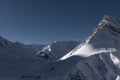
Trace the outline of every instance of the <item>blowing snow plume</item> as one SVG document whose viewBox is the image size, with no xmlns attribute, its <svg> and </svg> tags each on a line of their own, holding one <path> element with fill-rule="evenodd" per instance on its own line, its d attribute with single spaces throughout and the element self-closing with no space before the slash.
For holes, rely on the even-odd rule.
<svg viewBox="0 0 120 80">
<path fill-rule="evenodd" d="M 64 56 L 59 60 L 62 60 L 67 59 L 69 57 L 77 55 L 78 56 L 84 57 L 88 57 L 96 54 L 105 53 L 109 53 L 116 52 L 116 49 L 114 48 L 101 48 L 97 49 L 95 48 L 90 44 L 86 44 L 84 45 L 80 48 L 81 49 L 76 50 L 74 54 L 71 55 L 70 56 L 71 52 Z"/>
</svg>

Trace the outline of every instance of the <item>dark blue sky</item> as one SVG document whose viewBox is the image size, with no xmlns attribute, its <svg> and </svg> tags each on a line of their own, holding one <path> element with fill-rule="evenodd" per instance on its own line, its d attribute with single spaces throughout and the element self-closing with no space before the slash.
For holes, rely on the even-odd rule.
<svg viewBox="0 0 120 80">
<path fill-rule="evenodd" d="M 82 40 L 86 39 L 88 35 L 89 35 L 92 29 L 99 21 L 103 16 L 104 14 L 108 14 L 116 17 L 120 17 L 120 0 L 0 0 L 0 35 L 1 35 L 9 40 L 14 41 L 19 41 L 25 43 L 48 43 L 53 42 L 59 40 Z"/>
</svg>

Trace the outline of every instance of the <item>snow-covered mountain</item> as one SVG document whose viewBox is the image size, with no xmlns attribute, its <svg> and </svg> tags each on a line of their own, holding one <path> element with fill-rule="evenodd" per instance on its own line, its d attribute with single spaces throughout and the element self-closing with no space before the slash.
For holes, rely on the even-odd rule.
<svg viewBox="0 0 120 80">
<path fill-rule="evenodd" d="M 63 56 L 71 50 L 81 42 L 79 41 L 57 41 L 59 42 L 49 44 L 49 45 L 50 50 L 51 49 L 50 53 L 47 54 L 50 56 L 50 59 L 44 59 L 43 57 L 37 56 L 36 52 L 41 51 L 46 48 L 47 50 L 47 47 L 45 46 L 48 46 L 48 45 L 36 45 L 37 44 L 30 45 L 26 45 L 22 43 L 18 42 L 14 42 L 8 41 L 9 40 L 2 38 L 4 37 L 0 37 L 0 80 L 4 80 L 5 79 L 9 80 L 13 80 L 13 78 L 19 78 L 22 74 L 23 73 L 29 71 L 29 70 L 33 65 L 33 68 L 38 67 L 45 63 L 46 61 L 47 63 L 52 62 L 49 60 L 56 60 L 56 56 L 57 58 Z M 51 57 L 51 54 L 55 56 L 53 57 Z M 59 56 L 58 54 L 59 51 Z"/>
<path fill-rule="evenodd" d="M 82 43 L 75 48 L 64 56 L 53 62 L 47 61 L 49 62 L 42 63 L 42 65 L 38 67 L 32 66 L 29 70 L 24 72 L 21 77 L 20 80 L 42 80 L 120 80 L 120 40 L 120 20 L 114 17 L 113 17 L 106 15 L 105 15 L 101 21 L 99 23 L 93 30 L 89 37 Z"/>
<path fill-rule="evenodd" d="M 105 15 L 101 21 L 99 23 L 93 30 L 91 34 L 86 41 L 81 44 L 74 49 L 59 60 L 65 60 L 74 56 L 78 57 L 79 55 L 79 59 L 78 62 L 73 70 L 68 76 L 70 80 L 120 80 L 120 41 L 120 20 L 114 17 L 108 16 L 109 15 Z"/>
<path fill-rule="evenodd" d="M 0 43 L 0 50 L 3 51 L 0 55 L 0 65 L 5 65 L 1 67 L 0 68 L 0 79 L 3 80 L 120 80 L 120 30 L 120 20 L 114 17 L 113 17 L 106 15 L 103 18 L 93 30 L 89 37 L 82 43 L 69 52 L 69 50 L 75 47 L 71 45 L 76 44 L 77 46 L 78 42 L 72 43 L 60 42 L 52 43 L 54 44 L 45 45 L 39 48 L 35 47 L 25 46 L 21 49 L 20 47 L 23 47 L 23 44 L 21 44 L 17 43 L 13 45 L 11 42 L 7 43 L 8 45 L 9 43 L 10 50 L 7 45 L 6 47 L 6 40 L 0 38 L 1 42 Z M 14 49 L 20 51 L 22 51 L 15 54 Z M 17 48 L 12 47 L 17 45 L 16 44 L 18 45 L 18 48 Z M 28 56 L 29 54 L 33 54 L 32 56 Z M 24 50 L 27 51 L 28 49 L 28 52 L 24 52 Z M 36 51 L 35 53 L 33 52 Z M 23 55 L 22 57 L 20 56 Z M 12 64 L 14 65 L 9 65 Z"/>
</svg>

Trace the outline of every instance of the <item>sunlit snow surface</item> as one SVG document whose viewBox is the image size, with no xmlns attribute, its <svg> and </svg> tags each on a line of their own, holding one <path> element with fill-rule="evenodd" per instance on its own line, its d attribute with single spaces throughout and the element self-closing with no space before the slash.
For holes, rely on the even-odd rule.
<svg viewBox="0 0 120 80">
<path fill-rule="evenodd" d="M 61 58 L 60 59 L 60 60 L 64 60 L 72 56 L 74 56 L 77 55 L 75 56 L 87 57 L 97 54 L 103 53 L 107 53 L 108 51 L 108 53 L 112 52 L 116 52 L 116 49 L 114 48 L 102 48 L 98 49 L 94 48 L 91 44 L 87 44 L 81 47 L 81 48 L 76 51 L 75 51 L 73 55 L 71 55 L 71 52 L 67 54 Z"/>
<path fill-rule="evenodd" d="M 116 65 L 119 70 L 120 68 L 120 61 L 117 57 L 112 54 L 110 54 L 111 59 L 115 65 Z"/>
<path fill-rule="evenodd" d="M 118 75 L 116 79 L 116 80 L 120 80 L 120 76 Z"/>
</svg>

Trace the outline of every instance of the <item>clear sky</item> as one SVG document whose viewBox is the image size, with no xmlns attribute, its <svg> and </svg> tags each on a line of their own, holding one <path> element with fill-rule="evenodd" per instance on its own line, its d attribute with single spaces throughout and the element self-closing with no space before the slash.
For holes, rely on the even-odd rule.
<svg viewBox="0 0 120 80">
<path fill-rule="evenodd" d="M 120 17 L 120 0 L 0 0 L 0 35 L 12 41 L 18 41 L 29 44 L 32 43 L 48 43 L 53 42 L 59 40 L 83 40 L 87 38 L 87 37 L 90 33 L 93 27 L 100 21 L 104 14 L 108 14 L 116 17 Z"/>
</svg>

